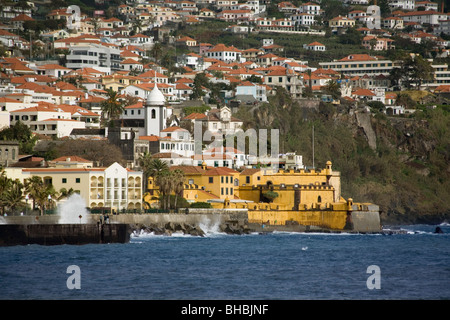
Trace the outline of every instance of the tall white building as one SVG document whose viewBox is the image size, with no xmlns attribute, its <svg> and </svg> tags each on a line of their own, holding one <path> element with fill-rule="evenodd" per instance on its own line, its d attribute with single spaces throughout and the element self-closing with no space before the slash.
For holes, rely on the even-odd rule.
<svg viewBox="0 0 450 320">
<path fill-rule="evenodd" d="M 152 135 L 159 136 L 160 132 L 164 130 L 166 127 L 167 109 L 165 105 L 165 98 L 163 94 L 159 89 L 155 82 L 154 88 L 150 92 L 147 97 L 144 107 L 145 131 L 145 135 L 148 136 Z"/>
<path fill-rule="evenodd" d="M 89 67 L 105 73 L 109 75 L 113 72 L 121 70 L 120 61 L 121 63 L 120 50 L 112 47 L 104 46 L 100 44 L 93 43 L 88 45 L 78 45 L 69 47 L 69 53 L 67 56 L 67 62 L 66 66 L 71 69 L 79 69 Z"/>
</svg>

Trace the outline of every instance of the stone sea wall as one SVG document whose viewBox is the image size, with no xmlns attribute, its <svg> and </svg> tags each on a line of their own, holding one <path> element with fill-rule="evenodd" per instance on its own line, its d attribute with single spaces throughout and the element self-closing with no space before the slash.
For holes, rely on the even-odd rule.
<svg viewBox="0 0 450 320">
<path fill-rule="evenodd" d="M 44 245 L 59 245 L 64 244 L 79 245 L 93 243 L 127 243 L 130 239 L 130 226 L 125 224 L 48 224 L 0 224 L 0 246 L 23 245 L 35 244 Z"/>
</svg>

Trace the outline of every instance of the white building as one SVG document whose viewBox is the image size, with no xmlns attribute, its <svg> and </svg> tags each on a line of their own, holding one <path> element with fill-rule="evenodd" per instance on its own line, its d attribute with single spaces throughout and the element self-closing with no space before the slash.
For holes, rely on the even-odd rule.
<svg viewBox="0 0 450 320">
<path fill-rule="evenodd" d="M 325 45 L 318 42 L 314 42 L 309 44 L 304 44 L 303 47 L 308 50 L 315 51 L 326 51 L 326 49 Z"/>
<path fill-rule="evenodd" d="M 415 8 L 415 0 L 389 0 L 389 6 L 391 9 L 391 11 L 394 11 L 399 9 L 410 10 L 414 10 Z"/>
<path fill-rule="evenodd" d="M 158 135 L 166 128 L 167 110 L 166 105 L 165 107 L 166 100 L 162 92 L 158 88 L 157 84 L 155 84 L 152 90 L 148 95 L 144 107 L 145 131 L 144 135 L 148 136 L 153 135 Z"/>
<path fill-rule="evenodd" d="M 306 2 L 308 3 L 301 4 L 298 9 L 300 13 L 305 13 L 313 15 L 320 15 L 321 12 L 320 5 L 317 4 L 312 2 Z"/>
<path fill-rule="evenodd" d="M 177 126 L 172 126 L 165 129 L 160 132 L 160 141 L 159 139 L 161 153 L 174 153 L 180 155 L 184 158 L 189 158 L 193 156 L 195 152 L 194 145 L 194 141 L 191 136 L 188 130 L 181 128 Z"/>
<path fill-rule="evenodd" d="M 44 65 L 36 66 L 35 71 L 36 69 L 37 74 L 42 75 L 52 76 L 53 77 L 60 78 L 65 75 L 72 71 L 72 70 L 63 66 L 55 64 L 46 64 Z"/>
<path fill-rule="evenodd" d="M 121 90 L 121 94 L 126 95 L 134 96 L 143 99 L 147 99 L 148 94 L 152 91 L 154 87 L 154 83 L 144 83 L 142 84 L 132 84 L 127 86 Z M 166 101 L 170 101 L 174 100 L 174 85 L 163 83 L 157 82 L 158 88 L 166 98 Z"/>
<path fill-rule="evenodd" d="M 443 13 L 435 11 L 427 10 L 429 11 L 420 11 L 406 12 L 399 15 L 399 17 L 403 19 L 404 23 L 411 22 L 416 22 L 422 24 L 439 25 L 441 20 L 448 20 L 448 15 L 445 13 Z"/>
<path fill-rule="evenodd" d="M 305 13 L 297 13 L 299 14 L 295 14 L 291 15 L 291 20 L 296 24 L 294 25 L 305 26 L 309 26 L 314 24 L 315 22 L 315 16 L 311 14 Z"/>
<path fill-rule="evenodd" d="M 433 32 L 435 35 L 439 35 L 442 33 L 448 35 L 450 34 L 450 19 L 446 20 L 440 20 L 439 22 L 439 26 L 435 27 Z"/>
<path fill-rule="evenodd" d="M 319 64 L 322 68 L 327 69 L 331 69 L 351 76 L 376 75 L 382 74 L 388 76 L 393 67 L 393 61 L 386 59 L 380 59 L 377 57 L 370 56 L 366 54 L 351 54 L 339 60 L 335 60 L 330 62 L 320 62 Z"/>
<path fill-rule="evenodd" d="M 417 1 L 415 2 L 415 6 L 416 10 L 421 7 L 422 7 L 426 10 L 438 11 L 438 4 L 439 3 L 430 1 L 426 0 L 428 1 Z"/>
<path fill-rule="evenodd" d="M 8 177 L 18 178 L 21 182 L 35 175 L 40 177 L 53 185 L 56 190 L 73 188 L 80 191 L 80 196 L 85 202 L 85 207 L 96 208 L 109 207 L 116 211 L 124 209 L 133 210 L 142 208 L 142 183 L 143 175 L 142 171 L 135 171 L 124 168 L 117 162 L 106 168 L 102 167 L 92 168 L 71 166 L 67 167 L 31 168 L 6 168 Z"/>
<path fill-rule="evenodd" d="M 213 58 L 219 60 L 227 62 L 234 62 L 232 61 L 241 62 L 245 62 L 245 58 L 242 58 L 242 51 L 238 49 L 233 46 L 227 47 L 227 46 L 223 44 L 219 44 L 214 47 L 205 53 L 208 58 Z"/>
<path fill-rule="evenodd" d="M 71 69 L 80 69 L 90 67 L 109 75 L 110 74 L 121 69 L 120 61 L 121 63 L 120 50 L 118 49 L 93 43 L 88 45 L 78 45 L 69 47 L 69 53 L 67 56 L 67 61 L 66 66 Z"/>
<path fill-rule="evenodd" d="M 87 127 L 99 127 L 99 115 L 83 108 L 76 106 L 66 105 L 68 106 L 55 106 L 47 104 L 40 104 L 39 106 L 15 110 L 10 113 L 10 124 L 13 125 L 18 121 L 20 121 L 29 127 L 32 132 L 52 137 L 60 138 L 62 137 L 69 136 L 73 129 L 83 129 Z"/>
<path fill-rule="evenodd" d="M 252 96 L 256 101 L 263 102 L 267 102 L 267 89 L 265 85 L 256 84 L 249 81 L 246 81 L 236 86 L 236 93 L 235 95 L 238 100 L 240 96 Z"/>
</svg>

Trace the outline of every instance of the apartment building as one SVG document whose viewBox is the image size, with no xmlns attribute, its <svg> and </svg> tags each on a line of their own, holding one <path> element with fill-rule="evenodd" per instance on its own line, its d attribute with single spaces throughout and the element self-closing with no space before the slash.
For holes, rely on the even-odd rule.
<svg viewBox="0 0 450 320">
<path fill-rule="evenodd" d="M 365 54 L 351 54 L 339 60 L 335 60 L 330 62 L 320 62 L 319 64 L 321 68 L 334 70 L 350 76 L 376 75 L 382 74 L 388 76 L 393 67 L 393 62 L 390 60 L 372 56 Z"/>
<path fill-rule="evenodd" d="M 236 92 L 235 96 L 239 101 L 239 97 L 244 97 L 249 96 L 253 97 L 256 101 L 263 102 L 267 102 L 267 89 L 265 85 L 249 82 L 251 81 L 245 81 L 240 84 L 236 86 Z"/>
<path fill-rule="evenodd" d="M 112 47 L 106 46 L 99 44 L 94 43 L 87 45 L 77 45 L 69 47 L 69 53 L 67 56 L 67 62 L 66 66 L 71 69 L 81 69 L 87 67 L 91 67 L 108 75 L 115 71 L 121 70 L 121 65 L 120 63 L 122 59 L 120 55 L 120 50 Z"/>
<path fill-rule="evenodd" d="M 415 0 L 389 0 L 389 4 L 388 4 L 391 9 L 391 11 L 394 11 L 399 9 L 410 10 L 414 10 L 415 8 Z"/>
<path fill-rule="evenodd" d="M 109 207 L 116 211 L 124 209 L 133 210 L 140 210 L 142 207 L 142 172 L 130 170 L 123 167 L 119 164 L 115 163 L 108 167 L 98 167 L 94 168 L 86 166 L 78 166 L 76 163 L 80 161 L 69 161 L 64 165 L 57 165 L 53 167 L 43 168 L 6 168 L 7 175 L 16 177 L 22 182 L 33 176 L 37 176 L 43 179 L 44 183 L 52 184 L 56 191 L 63 188 L 77 190 L 85 202 L 86 207 L 95 208 Z"/>
<path fill-rule="evenodd" d="M 404 23 L 412 22 L 416 22 L 422 24 L 439 25 L 441 20 L 448 20 L 448 16 L 447 13 L 443 13 L 435 11 L 429 10 L 427 11 L 418 11 L 406 12 L 398 15 L 404 21 Z"/>
<path fill-rule="evenodd" d="M 381 51 L 395 49 L 395 45 L 393 44 L 394 40 L 388 38 L 384 38 L 370 35 L 368 35 L 364 37 L 362 41 L 362 45 L 367 49 L 377 51 Z"/>
<path fill-rule="evenodd" d="M 159 152 L 164 153 L 175 153 L 183 157 L 188 158 L 194 156 L 194 141 L 190 134 L 188 130 L 181 128 L 177 126 L 173 126 L 163 129 L 160 133 L 160 137 L 159 141 L 160 145 Z"/>
<path fill-rule="evenodd" d="M 331 19 L 330 18 L 329 25 L 333 32 L 334 31 L 338 31 L 339 29 L 346 28 L 350 28 L 355 26 L 355 20 L 344 16 L 340 16 L 340 15 L 336 17 Z"/>
<path fill-rule="evenodd" d="M 315 22 L 315 16 L 311 14 L 305 13 L 297 13 L 299 14 L 294 14 L 290 16 L 291 20 L 293 21 L 295 25 L 300 26 L 309 26 L 314 24 Z"/>
<path fill-rule="evenodd" d="M 290 94 L 293 98 L 297 98 L 301 97 L 302 91 L 302 85 L 303 87 L 302 81 L 298 73 L 293 70 L 282 67 L 277 67 L 277 69 L 272 70 L 264 76 L 264 83 L 269 86 L 273 87 L 280 86 L 286 89 Z"/>
<path fill-rule="evenodd" d="M 298 11 L 301 13 L 305 13 L 313 15 L 319 15 L 321 14 L 321 10 L 320 5 L 312 2 L 302 3 L 298 8 Z"/>
<path fill-rule="evenodd" d="M 208 51 L 206 53 L 207 58 L 212 58 L 223 61 L 227 62 L 231 62 L 235 61 L 240 62 L 245 62 L 245 60 L 242 56 L 242 51 L 232 46 L 229 47 L 223 44 L 219 44 L 214 47 Z"/>
<path fill-rule="evenodd" d="M 56 106 L 51 104 L 41 103 L 38 106 L 15 110 L 10 113 L 10 124 L 13 125 L 18 121 L 20 121 L 29 127 L 32 132 L 52 137 L 60 138 L 62 137 L 69 136 L 73 129 L 83 129 L 87 127 L 99 127 L 99 115 L 93 112 L 77 106 L 67 105 L 60 105 Z"/>
</svg>

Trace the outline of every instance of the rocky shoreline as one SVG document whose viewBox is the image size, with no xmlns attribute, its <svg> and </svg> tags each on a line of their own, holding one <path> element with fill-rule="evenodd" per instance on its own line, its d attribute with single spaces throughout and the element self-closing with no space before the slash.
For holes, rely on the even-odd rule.
<svg viewBox="0 0 450 320">
<path fill-rule="evenodd" d="M 139 234 L 142 232 L 150 234 L 170 236 L 175 233 L 178 233 L 186 235 L 205 237 L 206 233 L 201 227 L 187 223 L 182 223 L 168 222 L 163 225 L 157 224 L 137 224 L 131 226 L 132 233 Z M 228 223 L 226 224 L 221 224 L 218 229 L 218 231 L 227 234 L 234 234 L 239 235 L 252 233 L 253 231 L 245 225 L 234 226 Z"/>
</svg>

